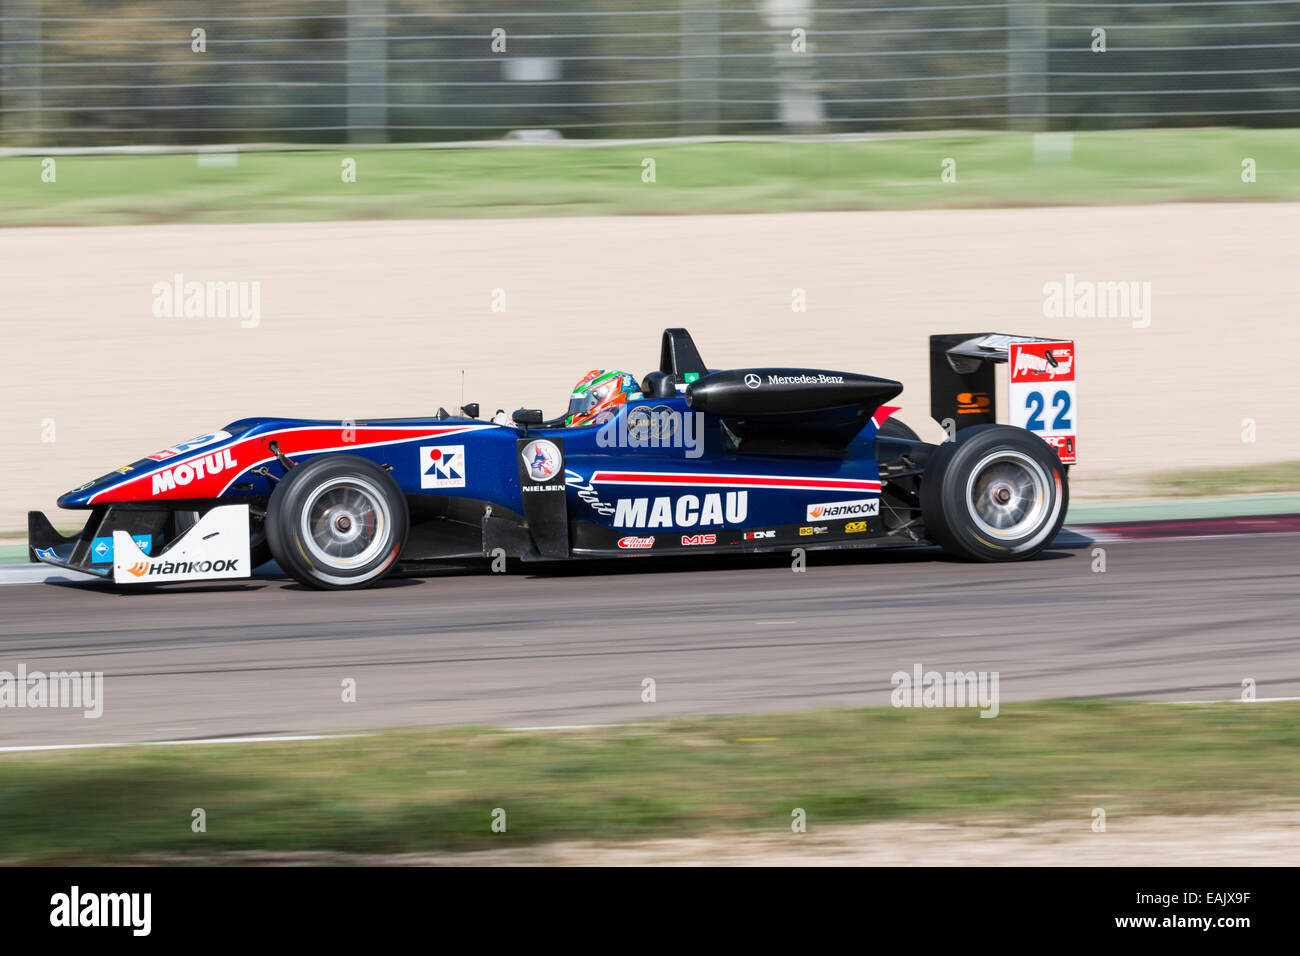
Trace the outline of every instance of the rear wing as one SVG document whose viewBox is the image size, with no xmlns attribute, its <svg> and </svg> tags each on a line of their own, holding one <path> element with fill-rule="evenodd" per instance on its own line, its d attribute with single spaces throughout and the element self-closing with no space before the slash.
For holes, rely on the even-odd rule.
<svg viewBox="0 0 1300 956">
<path fill-rule="evenodd" d="M 1008 406 L 1010 423 L 1040 435 L 1055 448 L 1063 464 L 1077 463 L 1077 400 L 1075 370 L 1075 344 L 1072 340 L 1052 339 L 993 333 L 936 334 L 930 337 L 930 371 L 931 415 L 951 436 L 964 427 L 996 422 L 996 365 L 1008 364 Z"/>
</svg>

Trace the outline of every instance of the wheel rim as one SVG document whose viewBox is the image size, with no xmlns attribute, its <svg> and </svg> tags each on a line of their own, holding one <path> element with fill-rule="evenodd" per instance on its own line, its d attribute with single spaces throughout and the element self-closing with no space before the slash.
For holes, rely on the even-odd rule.
<svg viewBox="0 0 1300 956">
<path fill-rule="evenodd" d="M 1027 455 L 1015 451 L 1003 450 L 987 456 L 973 468 L 967 485 L 967 502 L 970 516 L 979 529 L 989 535 L 1004 539 L 1018 539 L 1031 534 L 1041 526 L 1050 509 L 1051 499 L 1049 478 L 1042 466 Z"/>
<path fill-rule="evenodd" d="M 313 559 L 336 570 L 353 570 L 365 567 L 384 551 L 392 521 L 388 505 L 379 489 L 363 478 L 342 477 L 329 480 L 314 489 L 302 508 L 301 517 L 302 540 Z"/>
</svg>

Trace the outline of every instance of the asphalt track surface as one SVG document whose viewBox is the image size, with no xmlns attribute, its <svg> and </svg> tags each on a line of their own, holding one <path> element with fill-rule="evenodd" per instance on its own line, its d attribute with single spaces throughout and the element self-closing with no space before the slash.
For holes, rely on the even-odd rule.
<svg viewBox="0 0 1300 956">
<path fill-rule="evenodd" d="M 476 724 L 529 727 L 624 722 L 686 714 L 788 711 L 812 707 L 886 705 L 897 670 L 998 671 L 1002 700 L 1105 697 L 1188 700 L 1237 698 L 1247 677 L 1260 697 L 1300 697 L 1300 542 L 1298 534 L 1256 534 L 1231 537 L 1104 542 L 1106 572 L 1094 572 L 1093 545 L 1055 548 L 1032 562 L 1008 565 L 963 564 L 927 551 L 810 553 L 806 572 L 793 573 L 788 556 L 585 563 L 547 568 L 514 565 L 503 575 L 477 568 L 398 578 L 363 592 L 313 593 L 283 578 L 119 590 L 96 583 L 23 585 L 0 589 L 0 669 L 103 671 L 104 715 L 87 720 L 79 710 L 0 710 L 0 743 L 3 747 L 346 732 L 411 725 Z M 354 678 L 358 700 L 343 703 L 342 684 Z M 641 702 L 646 678 L 655 680 L 656 702 Z"/>
</svg>

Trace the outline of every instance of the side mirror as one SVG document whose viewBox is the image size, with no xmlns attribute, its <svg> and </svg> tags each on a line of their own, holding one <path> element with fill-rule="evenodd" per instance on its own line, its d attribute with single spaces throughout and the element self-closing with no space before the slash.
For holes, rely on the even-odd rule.
<svg viewBox="0 0 1300 956">
<path fill-rule="evenodd" d="M 480 412 L 479 404 L 476 402 L 467 404 L 461 407 L 461 411 L 468 417 L 474 419 L 478 419 Z"/>
<path fill-rule="evenodd" d="M 543 420 L 542 411 L 539 409 L 521 409 L 514 412 L 512 416 L 513 420 L 518 424 L 525 425 L 540 425 Z"/>
</svg>

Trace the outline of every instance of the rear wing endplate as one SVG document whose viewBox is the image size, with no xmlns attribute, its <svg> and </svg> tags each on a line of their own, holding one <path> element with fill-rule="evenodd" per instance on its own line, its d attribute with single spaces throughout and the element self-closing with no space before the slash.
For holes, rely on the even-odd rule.
<svg viewBox="0 0 1300 956">
<path fill-rule="evenodd" d="M 996 365 L 1009 364 L 1008 404 L 1010 423 L 1037 433 L 1055 448 L 1063 463 L 1074 464 L 1077 460 L 1077 395 L 1075 389 L 1075 343 L 1071 340 L 993 333 L 961 333 L 930 336 L 930 371 L 931 415 L 951 436 L 964 427 L 996 423 Z"/>
</svg>

